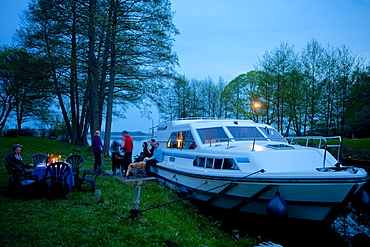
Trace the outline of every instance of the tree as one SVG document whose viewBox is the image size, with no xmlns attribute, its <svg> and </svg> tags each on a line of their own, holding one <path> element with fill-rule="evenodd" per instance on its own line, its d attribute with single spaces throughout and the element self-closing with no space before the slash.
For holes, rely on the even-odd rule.
<svg viewBox="0 0 370 247">
<path fill-rule="evenodd" d="M 19 33 L 19 39 L 24 46 L 46 55 L 49 60 L 53 62 L 52 74 L 54 89 L 70 136 L 73 143 L 87 143 L 86 139 L 88 128 L 93 133 L 96 129 L 101 129 L 105 109 L 106 121 L 106 132 L 110 130 L 114 104 L 140 104 L 141 99 L 153 100 L 156 95 L 156 89 L 163 85 L 163 78 L 169 78 L 173 72 L 173 66 L 177 64 L 176 54 L 171 50 L 173 42 L 172 36 L 179 33 L 172 23 L 173 14 L 170 9 L 170 2 L 166 0 L 130 0 L 126 1 L 112 0 L 68 0 L 64 1 L 52 0 L 33 0 L 24 16 L 26 21 Z M 110 142 L 108 137 L 104 142 Z"/>
<path fill-rule="evenodd" d="M 129 104 L 139 106 L 145 103 L 157 101 L 158 93 L 168 79 L 172 79 L 174 73 L 173 68 L 177 63 L 177 55 L 172 51 L 173 39 L 173 35 L 179 34 L 172 22 L 173 13 L 170 8 L 170 2 L 167 0 L 153 1 L 124 1 L 110 0 L 108 3 L 111 10 L 107 27 L 107 42 L 110 52 L 109 85 L 108 89 L 106 123 L 106 130 L 110 131 L 111 121 L 111 114 L 114 100 L 127 107 Z M 108 142 L 107 135 L 104 143 Z"/>
<path fill-rule="evenodd" d="M 6 122 L 11 112 L 14 111 L 16 116 L 17 129 L 21 131 L 22 124 L 26 122 L 28 118 L 42 114 L 49 106 L 52 100 L 50 97 L 49 86 L 50 85 L 48 80 L 49 76 L 47 71 L 48 65 L 42 57 L 29 53 L 24 49 L 13 47 L 2 47 L 0 54 L 0 78 L 1 100 L 2 109 L 1 116 L 0 131 L 4 128 Z"/>
<path fill-rule="evenodd" d="M 225 88 L 223 94 L 225 97 L 226 102 L 225 103 L 227 111 L 227 116 L 232 118 L 243 119 L 252 119 L 257 116 L 254 111 L 252 107 L 253 102 L 263 100 L 263 96 L 261 93 L 261 87 L 263 87 L 262 79 L 263 75 L 263 72 L 252 71 L 240 75 L 233 79 Z"/>
<path fill-rule="evenodd" d="M 261 71 L 268 75 L 264 81 L 266 83 L 264 87 L 267 97 L 265 101 L 268 119 L 269 122 L 274 124 L 280 132 L 284 132 L 285 123 L 287 115 L 289 115 L 289 107 L 288 100 L 290 96 L 289 93 L 291 90 L 290 78 L 293 72 L 297 67 L 296 63 L 297 59 L 293 47 L 288 46 L 288 43 L 282 42 L 279 47 L 277 47 L 271 52 L 266 52 L 263 57 L 259 62 L 257 68 Z"/>
<path fill-rule="evenodd" d="M 186 118 L 192 116 L 194 112 L 192 101 L 193 97 L 192 89 L 189 81 L 184 76 L 180 76 L 175 79 L 172 86 L 166 89 L 168 95 L 163 102 L 159 105 L 159 111 L 164 119 L 168 119 L 172 120 L 175 119 Z"/>
<path fill-rule="evenodd" d="M 350 98 L 349 99 L 350 104 L 348 104 L 346 109 L 345 116 L 346 120 L 344 132 L 348 133 L 347 136 L 348 137 L 353 134 L 359 137 L 370 137 L 370 107 L 368 103 L 370 100 L 370 66 L 367 66 L 367 68 L 363 70 L 355 72 L 356 76 L 356 82 L 353 89 L 349 94 Z"/>
</svg>

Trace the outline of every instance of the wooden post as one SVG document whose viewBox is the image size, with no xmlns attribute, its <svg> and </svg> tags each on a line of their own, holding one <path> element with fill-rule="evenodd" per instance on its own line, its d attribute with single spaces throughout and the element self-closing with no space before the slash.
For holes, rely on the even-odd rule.
<svg viewBox="0 0 370 247">
<path fill-rule="evenodd" d="M 138 210 L 140 201 L 140 198 L 141 186 L 137 186 L 136 185 L 135 190 L 134 200 L 132 208 L 134 210 Z"/>
<path fill-rule="evenodd" d="M 95 190 L 95 201 L 98 202 L 100 201 L 101 194 L 101 190 Z"/>
<path fill-rule="evenodd" d="M 138 207 L 139 209 L 140 197 L 141 186 L 136 186 L 135 189 L 134 201 L 133 202 L 132 209 L 130 210 L 131 216 L 136 217 L 139 212 Z"/>
</svg>

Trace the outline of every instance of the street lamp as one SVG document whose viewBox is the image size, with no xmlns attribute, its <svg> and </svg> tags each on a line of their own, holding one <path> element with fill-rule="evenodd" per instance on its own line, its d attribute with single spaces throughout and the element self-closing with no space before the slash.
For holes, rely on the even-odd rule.
<svg viewBox="0 0 370 247">
<path fill-rule="evenodd" d="M 254 103 L 253 101 L 252 108 L 254 112 L 256 117 L 256 121 L 258 124 L 258 111 L 261 107 L 262 106 L 260 102 L 259 101 L 255 101 Z"/>
</svg>

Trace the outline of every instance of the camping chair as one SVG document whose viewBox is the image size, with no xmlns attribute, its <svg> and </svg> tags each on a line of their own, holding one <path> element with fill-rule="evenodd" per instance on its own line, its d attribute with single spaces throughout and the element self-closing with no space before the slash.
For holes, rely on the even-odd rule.
<svg viewBox="0 0 370 247">
<path fill-rule="evenodd" d="M 83 176 L 79 178 L 79 184 L 78 189 L 80 192 L 82 183 L 86 182 L 91 183 L 91 191 L 94 192 L 96 187 L 96 182 L 97 178 L 100 174 L 104 163 L 101 163 L 97 169 L 95 170 L 84 170 L 83 175 Z M 89 175 L 90 177 L 87 176 Z"/>
<path fill-rule="evenodd" d="M 55 162 L 53 163 L 52 163 L 47 166 L 45 175 L 43 179 L 44 182 L 48 185 L 47 198 L 49 201 L 51 198 L 51 193 L 52 189 L 54 189 L 58 188 L 62 190 L 63 196 L 66 201 L 66 197 L 68 188 L 68 184 L 66 180 L 68 174 L 69 176 L 70 172 L 70 166 L 67 164 L 63 162 Z"/>
<path fill-rule="evenodd" d="M 45 154 L 41 153 L 37 153 L 31 156 L 31 160 L 30 164 L 34 164 L 35 166 L 41 163 L 47 163 L 48 159 L 48 156 Z"/>
<path fill-rule="evenodd" d="M 10 194 L 22 193 L 25 195 L 30 195 L 29 191 L 29 187 L 31 187 L 36 184 L 37 181 L 38 183 L 38 179 L 36 175 L 31 175 L 26 173 L 26 171 L 22 169 L 16 164 L 7 160 L 8 159 L 3 159 L 9 178 L 9 185 L 8 187 Z"/>
<path fill-rule="evenodd" d="M 66 159 L 66 163 L 70 164 L 72 166 L 72 170 L 76 186 L 78 184 L 79 180 L 79 170 L 84 164 L 84 158 L 81 156 L 76 154 L 72 154 Z"/>
</svg>

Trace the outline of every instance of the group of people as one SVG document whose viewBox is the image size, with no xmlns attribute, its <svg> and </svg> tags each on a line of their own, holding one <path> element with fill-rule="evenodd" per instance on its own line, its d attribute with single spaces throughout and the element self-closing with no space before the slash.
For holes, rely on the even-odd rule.
<svg viewBox="0 0 370 247">
<path fill-rule="evenodd" d="M 117 165 L 117 159 L 120 158 L 122 159 L 122 165 L 121 170 L 122 174 L 126 173 L 123 171 L 127 171 L 128 167 L 132 162 L 132 154 L 134 146 L 132 138 L 127 131 L 122 131 L 122 140 L 121 145 L 114 141 L 111 146 L 110 150 L 112 154 L 112 172 L 115 173 Z M 158 143 L 153 139 L 151 139 L 150 144 L 150 149 L 147 142 L 143 142 L 142 147 L 143 149 L 139 156 L 137 161 L 142 161 L 146 158 L 150 158 L 146 162 L 146 173 L 144 176 L 151 176 L 150 166 L 154 164 L 162 161 L 163 157 L 163 152 Z M 101 162 L 101 153 L 105 150 L 101 140 L 100 135 L 100 131 L 96 131 L 94 136 L 92 140 L 92 150 L 94 154 L 95 159 L 94 164 L 94 169 L 98 169 L 97 168 Z M 125 152 L 123 156 L 120 155 L 121 151 Z"/>
<path fill-rule="evenodd" d="M 126 171 L 128 167 L 132 162 L 133 142 L 132 138 L 127 131 L 122 131 L 122 142 L 120 146 L 116 141 L 111 147 L 112 157 L 112 171 L 116 173 L 116 168 L 114 164 L 114 160 L 120 155 L 120 150 L 124 151 L 123 162 L 123 167 L 120 168 Z M 163 160 L 163 152 L 158 143 L 152 138 L 150 142 L 150 148 L 147 142 L 143 142 L 142 147 L 142 151 L 139 156 L 137 162 L 142 161 L 146 158 L 150 158 L 146 162 L 146 172 L 145 176 L 151 176 L 150 166 Z M 12 151 L 6 155 L 5 160 L 10 163 L 16 164 L 19 168 L 27 173 L 26 169 L 28 169 L 35 166 L 32 164 L 25 164 L 20 154 L 23 145 L 17 144 L 12 145 Z M 105 150 L 101 140 L 100 135 L 100 131 L 97 130 L 92 140 L 92 151 L 94 154 L 94 169 L 95 171 L 102 162 L 101 153 Z M 124 174 L 126 172 L 121 172 Z M 32 172 L 28 172 L 29 174 Z"/>
</svg>

